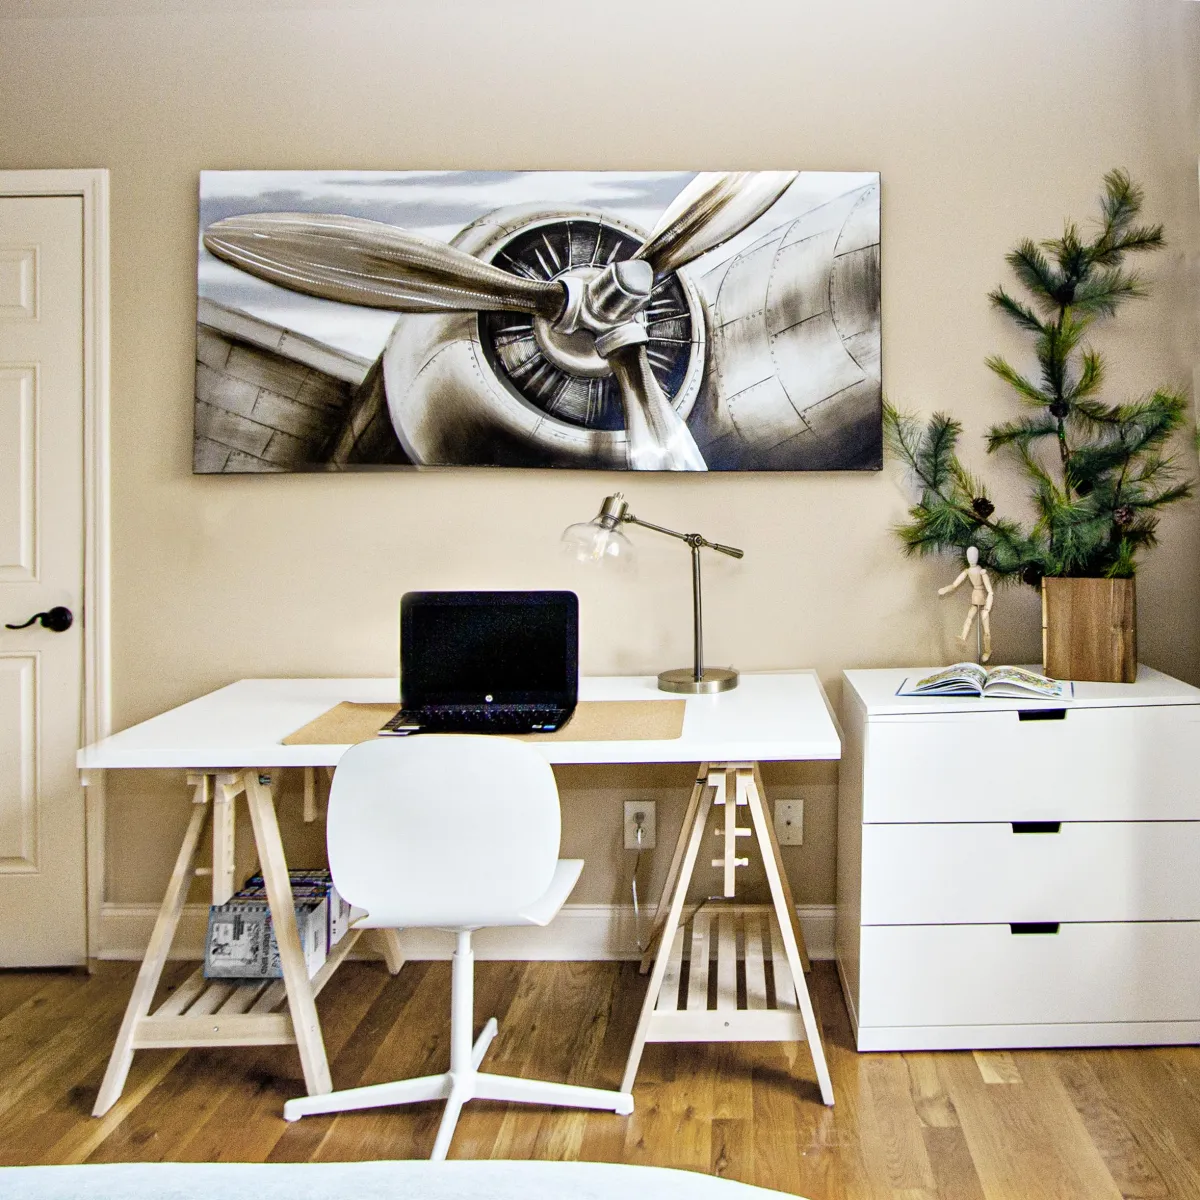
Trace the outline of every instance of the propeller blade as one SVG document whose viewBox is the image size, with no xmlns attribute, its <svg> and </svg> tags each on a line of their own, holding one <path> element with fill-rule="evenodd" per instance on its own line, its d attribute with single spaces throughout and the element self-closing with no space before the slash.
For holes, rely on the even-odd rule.
<svg viewBox="0 0 1200 1200">
<path fill-rule="evenodd" d="M 559 283 L 519 278 L 446 244 L 387 224 L 343 215 L 288 213 L 270 213 L 229 217 L 209 225 L 203 236 L 204 246 L 217 257 L 256 276 L 289 289 L 324 299 L 409 313 L 506 310 L 541 314 L 552 320 L 561 311 L 566 293 Z"/>
<path fill-rule="evenodd" d="M 799 171 L 761 172 L 703 172 L 697 175 L 664 212 L 653 231 L 634 257 L 648 260 L 659 275 L 676 270 L 740 232 L 770 208 L 798 175 Z"/>
<path fill-rule="evenodd" d="M 686 424 L 671 405 L 654 376 L 647 357 L 645 343 L 626 345 L 612 352 L 607 358 L 620 388 L 628 443 L 628 466 L 637 470 L 672 470 L 707 471 L 707 466 Z"/>
</svg>

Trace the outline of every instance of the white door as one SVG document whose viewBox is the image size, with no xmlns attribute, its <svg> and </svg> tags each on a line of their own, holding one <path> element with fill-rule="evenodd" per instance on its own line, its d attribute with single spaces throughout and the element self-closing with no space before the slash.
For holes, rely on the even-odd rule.
<svg viewBox="0 0 1200 1200">
<path fill-rule="evenodd" d="M 0 967 L 81 964 L 87 960 L 84 795 L 73 763 L 79 742 L 82 683 L 81 603 L 83 576 L 83 201 L 79 196 L 0 197 L 0 626 L 25 622 L 30 616 L 57 608 L 69 609 L 74 619 L 69 629 L 57 633 L 39 621 L 19 631 L 0 627 Z"/>
</svg>

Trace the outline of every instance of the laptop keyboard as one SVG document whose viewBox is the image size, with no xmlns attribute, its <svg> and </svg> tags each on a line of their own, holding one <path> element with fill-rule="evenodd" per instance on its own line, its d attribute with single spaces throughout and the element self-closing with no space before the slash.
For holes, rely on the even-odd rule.
<svg viewBox="0 0 1200 1200">
<path fill-rule="evenodd" d="M 450 732 L 503 734 L 508 733 L 552 732 L 562 726 L 571 715 L 571 710 L 553 705 L 493 704 L 466 704 L 462 705 L 440 705 L 435 708 L 419 710 L 400 710 L 379 732 L 386 734 L 417 732 Z"/>
</svg>

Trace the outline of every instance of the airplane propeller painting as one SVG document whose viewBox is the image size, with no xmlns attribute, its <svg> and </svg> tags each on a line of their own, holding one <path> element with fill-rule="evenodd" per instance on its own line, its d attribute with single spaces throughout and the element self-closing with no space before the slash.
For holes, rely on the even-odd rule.
<svg viewBox="0 0 1200 1200">
<path fill-rule="evenodd" d="M 881 452 L 878 176 L 768 171 L 762 172 L 650 173 L 311 173 L 323 186 L 304 187 L 304 173 L 206 172 L 201 177 L 202 238 L 197 373 L 196 470 L 225 472 L 449 465 L 538 466 L 648 470 L 877 469 Z M 378 336 L 390 321 L 383 345 L 350 343 L 369 328 Z M 544 202 L 528 198 L 539 185 L 552 195 Z"/>
</svg>

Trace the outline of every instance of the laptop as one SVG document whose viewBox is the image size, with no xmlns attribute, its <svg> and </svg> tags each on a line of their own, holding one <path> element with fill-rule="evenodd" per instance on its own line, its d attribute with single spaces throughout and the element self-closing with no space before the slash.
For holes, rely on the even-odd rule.
<svg viewBox="0 0 1200 1200">
<path fill-rule="evenodd" d="M 570 591 L 407 592 L 401 599 L 400 668 L 401 709 L 380 731 L 384 736 L 427 732 L 453 732 L 512 734 L 555 731 L 569 721 L 578 700 L 578 600 Z"/>
</svg>

